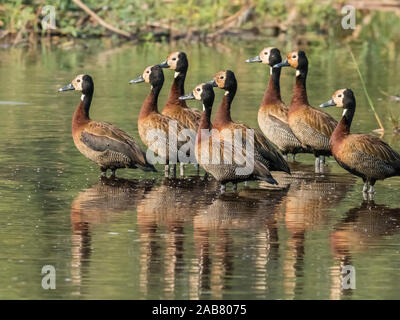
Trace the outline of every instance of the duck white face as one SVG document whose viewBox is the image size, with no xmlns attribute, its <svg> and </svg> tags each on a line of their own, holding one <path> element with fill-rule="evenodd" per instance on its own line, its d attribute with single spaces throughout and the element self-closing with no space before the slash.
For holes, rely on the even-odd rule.
<svg viewBox="0 0 400 320">
<path fill-rule="evenodd" d="M 218 87 L 218 88 L 223 89 L 225 87 L 226 75 L 226 71 L 221 71 L 217 73 L 216 73 L 214 77 L 214 80 Z"/>
<path fill-rule="evenodd" d="M 299 52 L 297 51 L 293 51 L 287 54 L 287 61 L 291 67 L 296 69 L 298 67 L 299 61 L 298 62 Z"/>
<path fill-rule="evenodd" d="M 173 70 L 176 70 L 179 59 L 179 56 L 180 52 L 173 52 L 167 56 L 166 62 L 167 62 L 169 68 Z"/>
<path fill-rule="evenodd" d="M 349 101 L 353 100 L 353 103 L 350 103 L 350 107 L 352 106 L 354 109 L 355 105 L 355 100 L 354 95 L 351 89 L 342 89 L 338 90 L 333 94 L 332 99 L 320 105 L 323 108 L 333 106 L 339 107 L 344 109 L 343 110 L 342 116 L 345 116 L 349 108 Z M 347 106 L 345 106 L 345 98 L 347 99 L 346 102 Z"/>
<path fill-rule="evenodd" d="M 202 83 L 200 84 L 194 88 L 193 93 L 194 96 L 196 100 L 202 100 L 203 87 L 204 83 Z"/>
<path fill-rule="evenodd" d="M 79 91 L 84 93 L 81 98 L 83 99 L 84 95 L 85 94 L 91 92 L 93 93 L 93 82 L 92 78 L 88 75 L 80 74 L 73 79 L 71 83 L 66 86 L 59 89 L 58 91 L 61 92 L 73 90 Z M 83 84 L 84 80 L 85 82 L 85 87 Z"/>
<path fill-rule="evenodd" d="M 345 91 L 348 89 L 341 89 L 339 90 L 338 90 L 333 94 L 332 99 L 337 107 L 343 107 L 344 105 L 343 101 L 344 99 Z"/>
<path fill-rule="evenodd" d="M 84 74 L 79 74 L 81 75 L 76 76 L 72 82 L 71 82 L 73 86 L 76 91 L 82 91 L 82 86 Z"/>
<path fill-rule="evenodd" d="M 152 71 L 152 67 L 154 66 L 150 66 L 148 67 L 144 70 L 144 71 L 142 75 L 143 78 L 146 83 L 150 83 L 150 76 Z"/>
<path fill-rule="evenodd" d="M 273 47 L 265 47 L 259 54 L 259 58 L 260 56 L 261 63 L 265 64 L 269 64 L 270 62 L 270 60 L 271 50 L 275 48 Z"/>
</svg>

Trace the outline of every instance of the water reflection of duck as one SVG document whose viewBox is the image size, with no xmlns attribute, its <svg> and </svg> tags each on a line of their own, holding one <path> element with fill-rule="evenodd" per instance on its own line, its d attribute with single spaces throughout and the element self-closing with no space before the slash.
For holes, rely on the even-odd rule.
<svg viewBox="0 0 400 320">
<path fill-rule="evenodd" d="M 307 231 L 315 230 L 328 223 L 330 218 L 329 210 L 336 207 L 343 199 L 352 188 L 355 180 L 353 177 L 345 174 L 339 174 L 337 175 L 328 175 L 324 178 L 318 177 L 314 179 L 306 178 L 292 181 L 284 207 L 284 219 L 286 228 L 289 232 L 289 237 L 287 243 L 287 248 L 284 258 L 284 289 L 287 297 L 293 298 L 302 291 L 301 281 L 303 277 L 303 273 L 305 246 L 305 238 Z"/>
<path fill-rule="evenodd" d="M 141 181 L 120 179 L 112 179 L 102 178 L 100 181 L 91 187 L 80 192 L 71 204 L 72 245 L 71 274 L 72 283 L 78 287 L 74 294 L 79 295 L 81 292 L 82 280 L 89 264 L 92 249 L 91 238 L 91 229 L 93 225 L 108 223 L 120 213 L 134 208 L 138 200 L 142 198 L 147 191 L 151 189 L 153 182 L 152 180 Z"/>
<path fill-rule="evenodd" d="M 206 209 L 201 211 L 194 217 L 193 224 L 194 232 L 195 256 L 191 262 L 190 271 L 190 299 L 197 299 L 202 298 L 206 295 L 216 299 L 221 299 L 228 284 L 227 279 L 234 274 L 233 257 L 238 254 L 245 254 L 250 251 L 256 241 L 257 250 L 254 263 L 257 273 L 261 273 L 261 276 L 257 276 L 251 284 L 263 298 L 267 287 L 267 267 L 270 257 L 275 258 L 278 254 L 278 234 L 275 216 L 276 216 L 287 190 L 272 191 L 245 189 L 236 194 L 223 194 L 212 202 Z M 242 242 L 239 248 L 235 246 L 233 234 L 238 231 L 243 232 L 250 232 L 251 236 L 247 237 L 252 243 Z"/>
<path fill-rule="evenodd" d="M 148 288 L 161 285 L 165 298 L 173 298 L 176 290 L 175 285 L 176 274 L 182 272 L 184 247 L 184 241 L 187 237 L 184 225 L 190 223 L 196 213 L 208 205 L 217 194 L 215 190 L 215 181 L 208 181 L 195 177 L 190 179 L 165 179 L 162 184 L 153 188 L 137 205 L 137 222 L 139 235 L 141 243 L 140 250 L 140 289 L 143 296 L 148 298 Z M 164 271 L 164 275 L 153 277 L 155 269 L 159 275 Z"/>
<path fill-rule="evenodd" d="M 364 201 L 360 207 L 354 208 L 348 211 L 345 218 L 337 225 L 331 235 L 331 243 L 336 257 L 341 257 L 370 248 L 370 244 L 375 242 L 378 238 L 391 235 L 400 232 L 400 208 L 391 208 L 385 205 L 375 204 L 374 201 Z"/>
<path fill-rule="evenodd" d="M 349 210 L 341 222 L 337 224 L 334 231 L 330 234 L 330 239 L 332 250 L 337 262 L 331 269 L 332 284 L 331 289 L 331 299 L 338 299 L 343 295 L 347 295 L 351 294 L 352 290 L 343 290 L 342 285 L 343 276 L 341 272 L 343 266 L 348 265 L 352 265 L 352 255 L 358 253 L 368 250 L 379 243 L 383 238 L 400 232 L 400 208 L 391 208 L 385 205 L 375 204 L 374 201 L 364 201 L 360 206 Z"/>
</svg>

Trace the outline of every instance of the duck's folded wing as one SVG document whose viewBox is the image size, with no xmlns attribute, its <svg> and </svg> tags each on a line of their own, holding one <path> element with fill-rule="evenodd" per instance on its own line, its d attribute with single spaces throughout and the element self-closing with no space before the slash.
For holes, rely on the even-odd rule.
<svg viewBox="0 0 400 320">
<path fill-rule="evenodd" d="M 81 133 L 81 141 L 86 145 L 95 151 L 102 152 L 108 150 L 121 153 L 127 156 L 136 163 L 145 167 L 149 166 L 144 153 L 134 139 L 120 129 L 108 123 L 100 122 L 91 122 L 87 128 Z"/>
<path fill-rule="evenodd" d="M 277 147 L 269 140 L 264 136 L 260 130 L 254 129 L 254 136 L 255 142 L 259 145 L 258 149 L 264 158 L 270 161 L 271 165 L 271 169 L 276 170 L 281 170 L 285 172 L 290 173 L 289 167 L 287 163 L 280 152 L 279 152 Z"/>
<path fill-rule="evenodd" d="M 354 134 L 351 139 L 348 140 L 344 148 L 347 149 L 366 154 L 377 158 L 387 163 L 400 170 L 400 154 L 392 148 L 385 142 L 377 137 L 371 135 L 361 134 Z"/>
<path fill-rule="evenodd" d="M 328 114 L 319 110 L 312 108 L 308 108 L 304 110 L 308 113 L 302 118 L 305 123 L 314 130 L 323 135 L 327 137 L 330 137 L 337 125 L 337 121 L 332 117 Z"/>
</svg>

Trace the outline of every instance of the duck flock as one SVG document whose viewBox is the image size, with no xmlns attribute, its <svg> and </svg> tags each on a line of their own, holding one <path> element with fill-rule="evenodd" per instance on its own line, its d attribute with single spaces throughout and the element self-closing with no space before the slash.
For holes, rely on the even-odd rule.
<svg viewBox="0 0 400 320">
<path fill-rule="evenodd" d="M 138 119 L 138 129 L 141 140 L 148 149 L 145 153 L 132 137 L 112 124 L 92 120 L 89 115 L 94 89 L 93 78 L 88 75 L 79 75 L 68 85 L 59 89 L 60 92 L 71 90 L 82 91 L 81 99 L 72 119 L 72 134 L 75 145 L 82 154 L 99 165 L 103 176 L 109 168 L 113 177 L 118 168 L 138 168 L 144 171 L 156 171 L 154 163 L 164 163 L 165 176 L 176 175 L 176 164 L 180 164 L 180 175 L 184 176 L 184 164 L 193 163 L 199 171 L 199 165 L 220 183 L 222 193 L 230 181 L 237 190 L 237 183 L 260 179 L 271 184 L 278 184 L 270 171 L 281 171 L 291 174 L 287 161 L 289 153 L 294 157 L 299 153 L 309 153 L 315 155 L 315 173 L 323 172 L 326 156 L 333 156 L 339 165 L 352 174 L 362 178 L 364 183 L 363 192 L 369 197 L 373 197 L 375 181 L 400 175 L 400 155 L 386 143 L 377 137 L 365 134 L 351 134 L 350 129 L 356 106 L 356 100 L 352 89 L 338 89 L 329 101 L 321 104 L 321 108 L 335 106 L 344 109 L 339 122 L 321 109 L 313 108 L 308 101 L 306 86 L 308 61 L 304 51 L 289 52 L 283 62 L 279 49 L 272 47 L 262 49 L 258 56 L 245 60 L 249 63 L 262 63 L 270 66 L 270 77 L 258 113 L 258 123 L 261 130 L 233 121 L 231 117 L 231 106 L 237 90 L 237 81 L 233 71 L 227 70 L 216 73 L 212 79 L 197 85 L 190 94 L 185 94 L 184 85 L 188 68 L 187 55 L 183 52 L 172 52 L 164 62 L 147 67 L 140 77 L 130 80 L 129 84 L 148 83 L 151 89 L 141 107 Z M 283 66 L 296 69 L 292 99 L 288 107 L 282 100 L 280 92 L 280 76 Z M 174 70 L 174 80 L 166 103 L 161 114 L 158 110 L 158 97 L 164 82 L 163 68 Z M 214 86 L 224 90 L 225 94 L 213 121 L 210 119 L 214 101 Z M 189 108 L 185 102 L 191 98 L 202 102 L 203 112 Z"/>
</svg>

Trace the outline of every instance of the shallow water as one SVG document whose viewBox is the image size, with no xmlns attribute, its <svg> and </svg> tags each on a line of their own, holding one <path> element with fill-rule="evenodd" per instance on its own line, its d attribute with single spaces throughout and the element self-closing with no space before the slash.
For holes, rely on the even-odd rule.
<svg viewBox="0 0 400 320">
<path fill-rule="evenodd" d="M 375 202 L 362 202 L 362 182 L 346 172 L 330 159 L 324 175 L 313 174 L 313 156 L 299 155 L 296 163 L 291 163 L 292 177 L 273 173 L 281 188 L 253 182 L 248 189 L 241 185 L 237 194 L 230 191 L 221 197 L 215 182 L 196 177 L 194 168 L 189 166 L 186 179 L 162 179 L 162 172 L 149 174 L 139 171 L 119 170 L 117 180 L 99 180 L 99 169 L 76 150 L 71 137 L 71 116 L 80 99 L 77 92 L 56 93 L 58 88 L 69 83 L 79 73 L 91 73 L 95 82 L 95 93 L 91 111 L 91 118 L 113 123 L 137 138 L 137 113 L 149 89 L 146 84 L 129 86 L 128 81 L 139 75 L 147 65 L 161 62 L 169 52 L 182 48 L 189 54 L 190 66 L 186 87 L 188 93 L 198 83 L 210 80 L 215 72 L 228 68 L 235 71 L 240 86 L 232 110 L 232 118 L 257 127 L 257 112 L 269 72 L 264 65 L 243 63 L 245 59 L 256 55 L 263 46 L 276 44 L 272 43 L 236 43 L 207 47 L 203 45 L 182 46 L 158 44 L 115 47 L 94 43 L 86 50 L 79 49 L 65 50 L 43 48 L 39 50 L 10 49 L 0 51 L 0 131 L 0 180 L 0 226 L 0 299 L 7 299 L 115 299 L 253 299 L 319 299 L 399 298 L 400 236 L 400 177 L 377 183 Z M 358 105 L 352 131 L 370 132 L 378 126 L 369 108 L 348 52 L 331 44 L 331 49 L 308 48 L 310 64 L 308 87 L 310 104 L 316 105 L 327 100 L 336 89 L 349 86 L 356 92 Z M 389 112 L 399 116 L 399 104 L 382 96 L 379 89 L 396 94 L 400 64 L 399 53 L 366 45 L 355 49 L 369 92 L 388 131 L 383 138 L 400 151 L 399 139 L 390 132 Z M 342 289 L 341 268 L 344 264 L 354 266 L 356 273 L 356 290 Z M 56 290 L 44 290 L 41 286 L 43 265 L 53 265 L 56 270 Z M 290 101 L 294 70 L 285 69 L 282 73 L 282 93 L 285 101 Z M 165 69 L 166 83 L 159 100 L 162 107 L 173 77 L 173 72 Z M 326 110 L 336 118 L 340 118 L 340 111 L 334 108 Z M 216 105 L 224 93 L 216 88 Z M 285 44 L 279 44 L 284 53 L 291 48 Z M 200 108 L 200 104 L 193 100 L 189 105 Z"/>
</svg>

